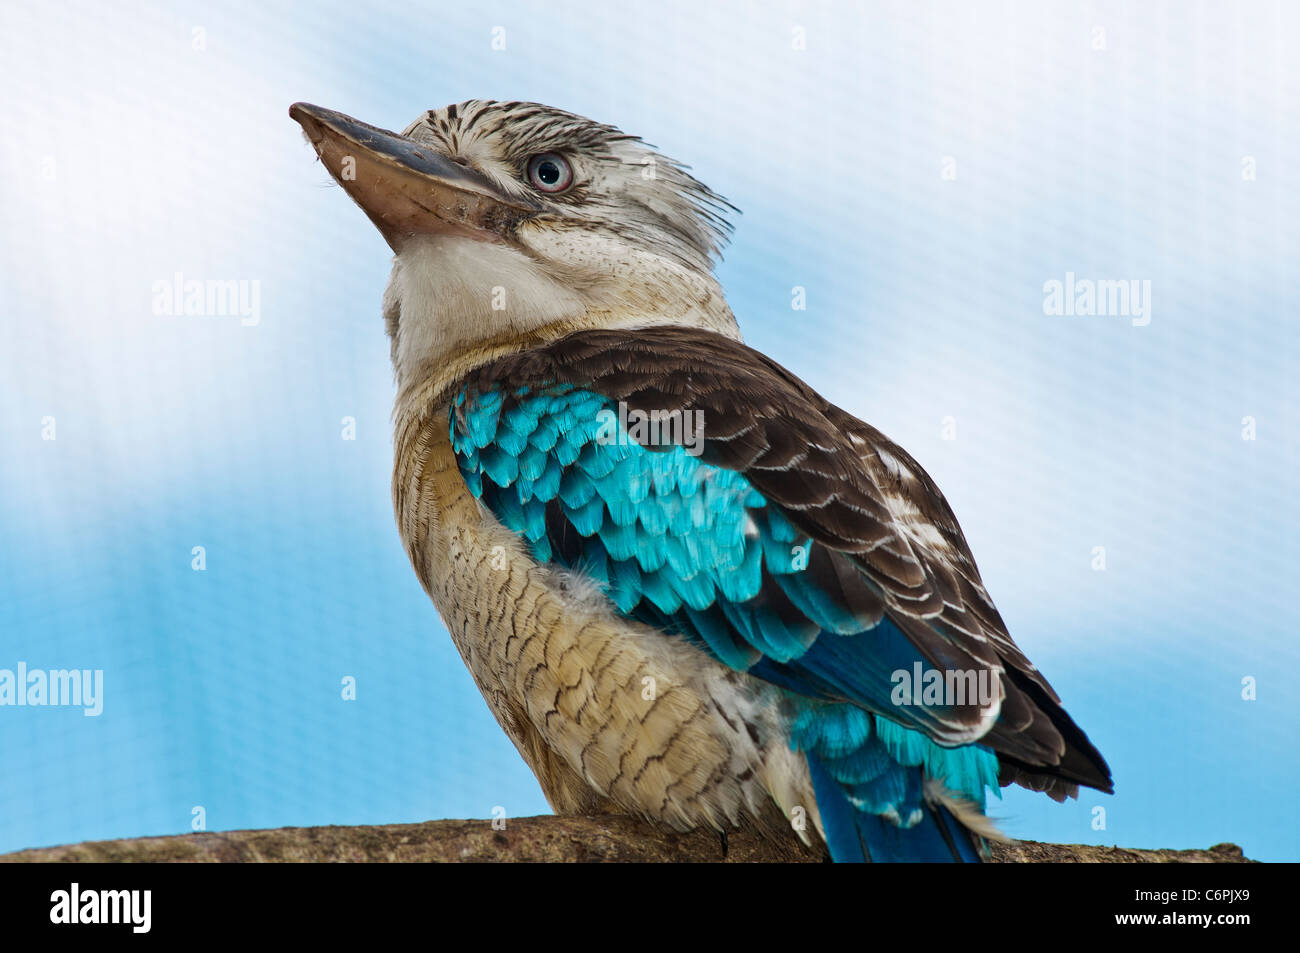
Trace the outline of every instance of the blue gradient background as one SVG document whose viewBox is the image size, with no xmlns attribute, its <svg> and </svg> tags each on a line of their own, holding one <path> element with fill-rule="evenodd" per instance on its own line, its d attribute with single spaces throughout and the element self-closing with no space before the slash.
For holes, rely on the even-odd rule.
<svg viewBox="0 0 1300 953">
<path fill-rule="evenodd" d="M 817 4 L 658 3 L 618 9 L 553 0 L 546 4 L 221 4 L 4 4 L 0 32 L 9 114 L 0 159 L 3 248 L 0 260 L 0 667 L 103 668 L 107 693 L 101 718 L 66 709 L 0 708 L 0 851 L 88 839 L 183 832 L 200 804 L 210 830 L 546 812 L 538 786 L 491 717 L 409 567 L 394 529 L 389 500 L 391 372 L 378 308 L 390 257 L 384 242 L 317 163 L 285 109 L 302 98 L 398 129 L 425 108 L 474 97 L 540 100 L 619 125 L 656 143 L 745 210 L 720 273 L 748 340 L 908 447 L 947 492 L 1011 630 L 1112 764 L 1119 793 L 1060 805 L 1016 788 L 992 808 L 1017 837 L 1183 848 L 1233 840 L 1258 859 L 1300 859 L 1297 668 L 1297 263 L 1300 259 L 1298 7 L 1288 4 L 879 4 L 853 11 Z M 1152 322 L 1044 316 L 1042 284 L 1065 276 L 1151 280 Z M 260 281 L 262 322 L 153 315 L 152 284 L 174 275 Z M 1258 701 L 1241 700 L 1242 677 L 1258 679 Z M 194 545 L 207 547 L 207 571 L 190 570 Z M 339 699 L 345 675 L 357 678 L 357 701 Z M 807 288 L 807 311 L 790 309 L 793 286 Z M 41 440 L 42 417 L 57 418 L 57 440 Z M 357 440 L 340 439 L 342 417 L 356 417 Z M 1257 180 L 1242 180 L 1242 156 L 1256 157 Z M 1107 570 L 1091 569 L 1093 546 L 1106 547 Z M 1257 440 L 1241 439 L 1246 415 L 1257 418 Z M 956 158 L 956 180 L 941 178 L 943 156 Z M 793 26 L 806 29 L 807 49 L 792 50 Z M 1094 805 L 1106 807 L 1106 830 L 1091 827 Z"/>
</svg>

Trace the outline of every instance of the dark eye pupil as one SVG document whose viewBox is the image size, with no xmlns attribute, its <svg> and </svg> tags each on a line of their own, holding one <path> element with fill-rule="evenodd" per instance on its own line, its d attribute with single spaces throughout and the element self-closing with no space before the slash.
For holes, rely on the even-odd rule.
<svg viewBox="0 0 1300 953">
<path fill-rule="evenodd" d="M 561 177 L 561 172 L 557 164 L 549 159 L 538 164 L 536 172 L 541 182 L 547 185 L 552 185 L 559 181 Z"/>
</svg>

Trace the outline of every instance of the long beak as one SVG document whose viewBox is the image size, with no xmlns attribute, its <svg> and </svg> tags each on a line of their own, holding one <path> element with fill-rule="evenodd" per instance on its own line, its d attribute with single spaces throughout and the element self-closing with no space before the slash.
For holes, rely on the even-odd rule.
<svg viewBox="0 0 1300 953">
<path fill-rule="evenodd" d="M 460 234 L 481 240 L 508 240 L 521 222 L 544 209 L 539 203 L 524 196 L 507 195 L 484 174 L 451 160 L 425 144 L 367 124 L 338 112 L 306 103 L 295 103 L 289 110 L 290 117 L 299 123 L 328 171 L 370 218 L 395 252 L 410 236 L 433 233 Z"/>
</svg>

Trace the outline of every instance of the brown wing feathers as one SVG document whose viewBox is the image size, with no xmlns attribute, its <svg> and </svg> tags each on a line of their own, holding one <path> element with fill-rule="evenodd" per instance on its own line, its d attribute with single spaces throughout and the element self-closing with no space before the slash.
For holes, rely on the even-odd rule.
<svg viewBox="0 0 1300 953">
<path fill-rule="evenodd" d="M 499 359 L 471 374 L 473 384 L 568 381 L 626 403 L 630 410 L 703 410 L 705 462 L 739 471 L 801 530 L 828 549 L 831 558 L 809 566 L 821 586 L 868 619 L 885 611 L 929 661 L 939 669 L 990 669 L 999 675 L 1003 696 L 998 720 L 979 741 L 999 752 L 1003 783 L 1018 783 L 1060 799 L 1075 794 L 1077 782 L 1108 791 L 1112 786 L 1105 761 L 1060 706 L 1056 693 L 1011 639 L 984 586 L 956 519 L 934 482 L 908 454 L 870 426 L 826 401 L 783 367 L 737 341 L 689 327 L 582 332 L 536 349 Z M 980 711 L 955 712 L 967 731 L 979 724 Z M 936 740 L 954 743 L 976 738 L 944 737 L 941 729 Z"/>
</svg>

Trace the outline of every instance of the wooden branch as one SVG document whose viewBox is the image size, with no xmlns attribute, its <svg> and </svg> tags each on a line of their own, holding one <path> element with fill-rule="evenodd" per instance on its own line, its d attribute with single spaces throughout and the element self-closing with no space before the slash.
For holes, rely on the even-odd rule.
<svg viewBox="0 0 1300 953">
<path fill-rule="evenodd" d="M 632 817 L 606 815 L 591 817 L 544 816 L 506 819 L 504 830 L 494 829 L 490 820 L 448 820 L 380 826 L 289 828 L 146 837 L 26 850 L 0 856 L 0 862 L 718 862 L 724 860 L 721 839 L 716 833 L 677 834 L 660 830 Z M 1156 863 L 1160 862 L 1249 863 L 1238 846 L 1223 843 L 1206 850 L 1150 850 L 1021 841 L 993 846 L 994 862 Z M 769 841 L 748 830 L 728 834 L 726 862 L 821 862 L 823 852 L 806 849 L 793 837 Z"/>
</svg>

